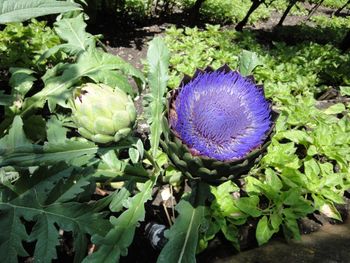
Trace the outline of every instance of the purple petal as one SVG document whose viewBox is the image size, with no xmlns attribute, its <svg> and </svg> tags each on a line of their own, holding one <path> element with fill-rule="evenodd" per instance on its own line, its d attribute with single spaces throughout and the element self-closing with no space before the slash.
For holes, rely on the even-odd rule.
<svg viewBox="0 0 350 263">
<path fill-rule="evenodd" d="M 271 111 L 269 103 L 265 98 L 262 90 L 248 79 L 244 78 L 237 72 L 230 72 L 228 73 L 215 71 L 213 72 L 201 73 L 190 82 L 182 87 L 175 99 L 174 106 L 175 110 L 170 115 L 170 123 L 172 127 L 185 144 L 194 152 L 204 156 L 223 161 L 239 159 L 245 156 L 250 152 L 261 145 L 265 138 L 271 126 L 271 121 L 270 119 Z"/>
</svg>

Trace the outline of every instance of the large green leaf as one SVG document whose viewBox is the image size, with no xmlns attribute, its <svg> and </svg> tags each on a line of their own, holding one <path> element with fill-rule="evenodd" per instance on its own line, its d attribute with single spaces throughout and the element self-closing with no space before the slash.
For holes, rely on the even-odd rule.
<svg viewBox="0 0 350 263">
<path fill-rule="evenodd" d="M 38 240 L 34 254 L 47 257 L 37 258 L 48 263 L 56 256 L 54 247 L 57 245 L 58 231 L 54 224 L 67 231 L 82 232 L 90 234 L 103 234 L 105 229 L 109 228 L 109 224 L 102 218 L 103 214 L 91 213 L 88 205 L 78 203 L 56 204 L 45 207 L 40 206 L 34 198 L 35 193 L 31 193 L 31 198 L 24 198 L 16 204 L 6 203 L 0 202 L 0 210 L 2 214 L 0 221 L 0 225 L 3 230 L 0 239 L 0 255 L 6 255 L 6 262 L 17 262 L 17 255 L 26 256 L 27 254 L 24 249 L 22 244 L 22 240 Z M 27 220 L 37 222 L 33 230 L 29 239 L 23 224 L 19 218 L 23 217 Z M 45 252 L 43 249 L 44 244 L 46 248 Z M 76 250 L 87 248 L 80 247 Z M 42 241 L 45 236 L 45 242 Z"/>
<path fill-rule="evenodd" d="M 97 151 L 98 147 L 93 143 L 88 141 L 82 140 L 66 139 L 62 142 L 56 143 L 45 143 L 44 146 L 32 144 L 26 137 L 23 130 L 23 123 L 20 117 L 16 116 L 9 133 L 0 140 L 0 166 L 12 165 L 15 166 L 23 166 L 21 167 L 48 164 L 54 164 L 60 161 L 65 161 L 71 163 L 76 159 L 84 157 L 88 159 L 93 157 Z"/>
<path fill-rule="evenodd" d="M 155 183 L 155 180 L 150 180 L 145 183 L 140 193 L 136 194 L 128 203 L 128 209 L 117 218 L 111 217 L 111 222 L 114 227 L 104 236 L 97 235 L 93 236 L 92 240 L 98 247 L 97 251 L 89 256 L 83 261 L 86 263 L 96 262 L 112 263 L 119 262 L 120 256 L 124 256 L 127 255 L 127 249 L 132 242 L 137 225 L 139 221 L 144 221 L 145 213 L 144 203 L 152 197 L 152 189 Z"/>
<path fill-rule="evenodd" d="M 146 182 L 149 178 L 149 174 L 147 170 L 140 164 L 132 165 L 124 160 L 119 160 L 114 150 L 110 150 L 101 156 L 102 161 L 99 162 L 98 166 L 95 171 L 94 176 L 99 180 L 127 181 L 131 180 L 135 180 L 138 182 Z"/>
<path fill-rule="evenodd" d="M 66 139 L 66 134 L 68 130 L 67 128 L 63 127 L 63 123 L 55 116 L 53 116 L 46 122 L 47 130 L 47 138 L 49 143 L 64 143 L 64 142 Z"/>
<path fill-rule="evenodd" d="M 28 235 L 26 231 L 25 226 L 21 223 L 20 214 L 21 210 L 10 209 L 9 207 L 5 213 L 3 209 L 8 207 L 4 207 L 0 202 L 0 208 L 1 214 L 0 221 L 0 225 L 2 229 L 0 236 L 0 253 L 4 262 L 17 262 L 17 256 L 28 256 L 28 254 L 24 248 L 22 242 L 23 241 L 28 239 Z M 53 259 L 55 255 L 52 255 Z"/>
<path fill-rule="evenodd" d="M 56 247 L 60 244 L 59 239 L 59 233 L 57 229 L 54 224 L 56 222 L 47 214 L 42 214 L 37 217 L 37 221 L 32 230 L 31 234 L 28 239 L 28 241 L 33 241 L 37 240 L 36 247 L 34 254 L 34 258 L 40 260 L 40 262 L 51 262 L 51 260 L 57 258 Z"/>
<path fill-rule="evenodd" d="M 104 219 L 104 213 L 99 213 L 100 210 L 96 210 L 94 204 L 79 203 L 73 200 L 81 191 L 80 187 L 70 182 L 76 179 L 77 171 L 62 163 L 49 168 L 43 167 L 36 169 L 30 178 L 26 175 L 22 176 L 16 181 L 12 187 L 12 193 L 5 198 L 0 199 L 0 226 L 3 230 L 0 235 L 0 254 L 3 255 L 6 262 L 17 262 L 17 256 L 29 256 L 27 252 L 23 246 L 22 241 L 32 242 L 36 241 L 35 245 L 34 256 L 37 261 L 44 262 L 50 262 L 57 257 L 56 252 L 56 246 L 59 245 L 59 229 L 70 232 L 73 232 L 73 236 L 80 239 L 74 242 L 74 249 L 79 252 L 80 250 L 86 251 L 87 242 L 84 242 L 86 234 L 93 235 L 97 234 L 103 235 L 107 232 L 111 225 L 108 221 Z M 55 186 L 56 183 L 63 179 L 69 182 L 63 188 Z M 25 221 L 35 222 L 34 227 L 26 230 L 25 225 Z M 5 187 L 1 187 L 0 193 L 3 197 Z M 45 205 L 50 199 L 56 203 Z M 53 194 L 57 197 L 52 198 Z"/>
<path fill-rule="evenodd" d="M 48 50 L 41 56 L 39 60 L 47 58 L 54 54 L 60 50 L 61 50 L 72 55 L 76 55 L 87 50 L 90 47 L 95 47 L 95 37 L 89 33 L 85 31 L 87 25 L 84 21 L 83 14 L 81 14 L 73 18 L 65 18 L 60 20 L 54 24 L 56 32 L 60 38 L 66 42 L 66 43 L 55 46 Z"/>
<path fill-rule="evenodd" d="M 90 176 L 89 174 L 80 174 L 76 172 L 75 176 L 71 176 L 67 179 L 63 177 L 53 188 L 47 198 L 46 203 L 46 204 L 50 204 L 56 202 L 66 202 L 73 199 L 79 194 L 85 191 L 85 188 L 91 184 L 91 181 L 89 180 Z"/>
<path fill-rule="evenodd" d="M 75 10 L 79 10 L 82 8 L 78 4 L 66 1 L 44 0 L 0 0 L 0 24 L 4 24 L 14 22 L 21 22 L 31 18 L 46 15 L 71 11 Z"/>
<path fill-rule="evenodd" d="M 3 155 L 6 153 L 14 151 L 17 149 L 20 149 L 31 148 L 31 143 L 26 137 L 23 130 L 23 123 L 22 119 L 18 116 L 16 116 L 13 121 L 12 126 L 7 135 L 4 136 L 0 141 L 0 154 Z"/>
<path fill-rule="evenodd" d="M 179 215 L 176 219 L 174 224 L 166 234 L 166 236 L 169 240 L 159 255 L 157 263 L 192 263 L 196 262 L 195 257 L 197 246 L 199 233 L 199 229 L 204 220 L 206 212 L 205 201 L 207 198 L 210 190 L 208 185 L 204 183 L 199 183 L 194 188 L 189 201 L 184 199 L 175 207 L 179 214 Z"/>
<path fill-rule="evenodd" d="M 162 132 L 162 116 L 164 109 L 164 96 L 167 90 L 168 73 L 169 61 L 169 52 L 165 44 L 161 38 L 157 37 L 150 42 L 147 57 L 149 68 L 148 80 L 151 91 L 152 100 L 150 105 L 151 109 L 151 128 L 150 126 L 151 135 L 150 139 L 151 143 L 151 147 L 152 155 L 156 156 L 157 151 L 159 143 L 160 136 Z"/>
<path fill-rule="evenodd" d="M 21 114 L 24 115 L 34 109 L 42 107 L 47 100 L 51 112 L 55 109 L 57 104 L 67 108 L 66 102 L 71 96 L 70 88 L 75 84 L 83 77 L 88 77 L 92 79 L 96 82 L 103 82 L 107 74 L 108 75 L 122 75 L 121 73 L 135 77 L 144 82 L 144 77 L 141 72 L 136 69 L 131 65 L 119 57 L 103 52 L 95 48 L 91 48 L 79 56 L 77 63 L 68 65 L 60 68 L 63 69 L 62 75 L 45 78 L 44 82 L 45 86 L 42 90 L 26 100 Z M 130 85 L 126 80 L 123 86 L 119 87 L 129 93 L 133 91 L 132 90 Z"/>
</svg>

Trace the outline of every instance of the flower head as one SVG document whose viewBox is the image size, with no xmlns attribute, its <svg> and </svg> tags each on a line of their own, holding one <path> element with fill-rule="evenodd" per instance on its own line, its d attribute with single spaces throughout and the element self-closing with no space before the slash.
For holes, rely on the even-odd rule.
<svg viewBox="0 0 350 263">
<path fill-rule="evenodd" d="M 237 72 L 221 70 L 210 72 L 203 72 L 198 74 L 191 81 L 184 85 L 172 98 L 169 119 L 170 126 L 175 133 L 189 149 L 192 154 L 211 158 L 222 161 L 233 161 L 243 158 L 262 144 L 267 137 L 272 125 L 271 116 L 271 107 L 269 102 L 265 99 L 263 91 L 260 87 L 254 84 L 252 80 L 243 77 Z"/>
<path fill-rule="evenodd" d="M 113 89 L 107 85 L 101 84 L 88 83 L 78 89 L 80 90 L 74 99 L 73 119 L 78 128 L 78 132 L 84 137 L 98 143 L 103 143 L 116 142 L 127 136 L 131 131 L 136 118 L 136 110 L 132 101 L 125 92 L 117 88 Z"/>
</svg>

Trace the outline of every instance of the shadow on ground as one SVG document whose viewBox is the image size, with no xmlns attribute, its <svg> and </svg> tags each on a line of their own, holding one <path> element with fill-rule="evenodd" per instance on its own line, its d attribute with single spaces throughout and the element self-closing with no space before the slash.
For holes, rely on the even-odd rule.
<svg viewBox="0 0 350 263">
<path fill-rule="evenodd" d="M 235 255 L 222 258 L 216 257 L 200 262 L 223 263 L 269 263 L 294 262 L 299 263 L 303 262 L 308 263 L 314 262 L 321 263 L 350 263 L 350 251 L 349 247 L 350 241 L 350 220 L 346 224 L 338 225 L 334 225 L 328 224 L 324 226 L 317 232 L 307 235 L 302 235 L 302 240 L 298 242 L 294 241 L 290 243 L 275 240 L 264 246 Z"/>
</svg>

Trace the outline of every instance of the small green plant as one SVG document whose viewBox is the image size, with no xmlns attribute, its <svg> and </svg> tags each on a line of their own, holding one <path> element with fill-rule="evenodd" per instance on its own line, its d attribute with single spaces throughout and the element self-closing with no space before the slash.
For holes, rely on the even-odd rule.
<svg viewBox="0 0 350 263">
<path fill-rule="evenodd" d="M 300 238 L 299 221 L 314 212 L 339 221 L 343 220 L 336 206 L 344 204 L 344 192 L 350 189 L 350 117 L 348 100 L 350 93 L 349 54 L 340 52 L 332 43 L 319 45 L 312 35 L 291 46 L 279 39 L 262 44 L 257 33 L 236 31 L 208 24 L 204 30 L 196 28 L 169 28 L 165 34 L 165 42 L 159 37 L 150 42 L 147 57 L 147 77 L 121 58 L 108 53 L 98 47 L 98 37 L 87 32 L 83 13 L 73 12 L 58 17 L 51 30 L 42 22 L 32 21 L 27 24 L 9 23 L 1 33 L 5 42 L 0 44 L 3 72 L 9 76 L 9 81 L 1 81 L 6 89 L 0 91 L 0 214 L 0 254 L 5 262 L 23 261 L 30 257 L 37 261 L 51 262 L 59 257 L 57 249 L 63 236 L 71 238 L 66 245 L 74 252 L 74 262 L 119 262 L 121 257 L 126 256 L 140 222 L 144 221 L 155 192 L 166 184 L 170 189 L 181 190 L 165 235 L 168 239 L 156 262 L 195 262 L 197 253 L 204 249 L 219 231 L 239 251 L 241 230 L 254 225 L 257 244 L 262 245 L 281 232 L 287 239 Z M 347 19 L 329 20 L 315 16 L 316 33 L 324 27 L 337 31 L 348 24 Z M 136 116 L 134 101 L 147 84 L 149 94 L 144 94 L 144 114 Z M 148 132 L 140 134 L 134 124 L 142 121 Z M 88 254 L 88 244 L 95 244 L 96 250 Z M 169 106 L 167 97 L 168 87 L 171 93 Z M 329 99 L 330 90 L 337 94 Z M 250 75 L 254 71 L 255 82 Z"/>
<path fill-rule="evenodd" d="M 0 37 L 2 40 L 0 43 L 0 55 L 1 63 L 0 68 L 5 69 L 11 67 L 28 67 L 34 69 L 41 70 L 45 70 L 45 62 L 37 63 L 38 60 L 41 54 L 48 49 L 60 44 L 61 42 L 60 38 L 55 34 L 51 28 L 46 26 L 46 21 L 39 22 L 35 20 L 31 20 L 31 22 L 26 26 L 21 23 L 13 23 L 6 26 L 4 30 L 0 31 Z M 62 54 L 57 54 L 57 57 L 51 57 L 50 59 L 53 63 L 63 59 Z"/>
<path fill-rule="evenodd" d="M 344 91 L 349 84 L 347 74 L 342 70 L 344 61 L 350 61 L 349 54 L 341 54 L 339 50 L 331 45 L 319 45 L 309 41 L 293 46 L 289 46 L 282 42 L 276 42 L 268 49 L 255 41 L 255 35 L 250 33 L 237 33 L 230 30 L 222 30 L 217 26 L 207 26 L 207 30 L 191 29 L 168 29 L 166 39 L 173 54 L 170 60 L 172 81 L 170 83 L 171 88 L 178 85 L 182 73 L 189 74 L 194 71 L 197 65 L 203 67 L 207 62 L 216 67 L 225 62 L 232 67 L 237 68 L 240 54 L 245 48 L 255 51 L 263 65 L 256 68 L 254 75 L 257 80 L 264 83 L 266 96 L 272 99 L 281 114 L 276 125 L 277 132 L 270 145 L 267 153 L 258 165 L 252 169 L 239 192 L 237 185 L 228 182 L 210 190 L 217 197 L 211 206 L 205 225 L 206 230 L 201 233 L 200 248 L 204 249 L 208 241 L 219 231 L 239 249 L 238 230 L 249 218 L 253 218 L 257 224 L 256 237 L 259 244 L 265 243 L 276 233 L 282 231 L 287 238 L 299 238 L 298 220 L 308 214 L 317 211 L 337 220 L 342 220 L 334 204 L 343 204 L 344 191 L 349 189 L 348 163 L 349 146 L 345 139 L 349 126 L 349 113 L 347 104 L 339 103 L 323 109 L 318 108 L 319 102 L 314 99 L 333 83 L 343 86 Z M 222 191 L 232 193 L 226 198 L 219 198 L 224 195 Z M 325 74 L 327 70 L 333 68 L 335 73 Z"/>
</svg>

